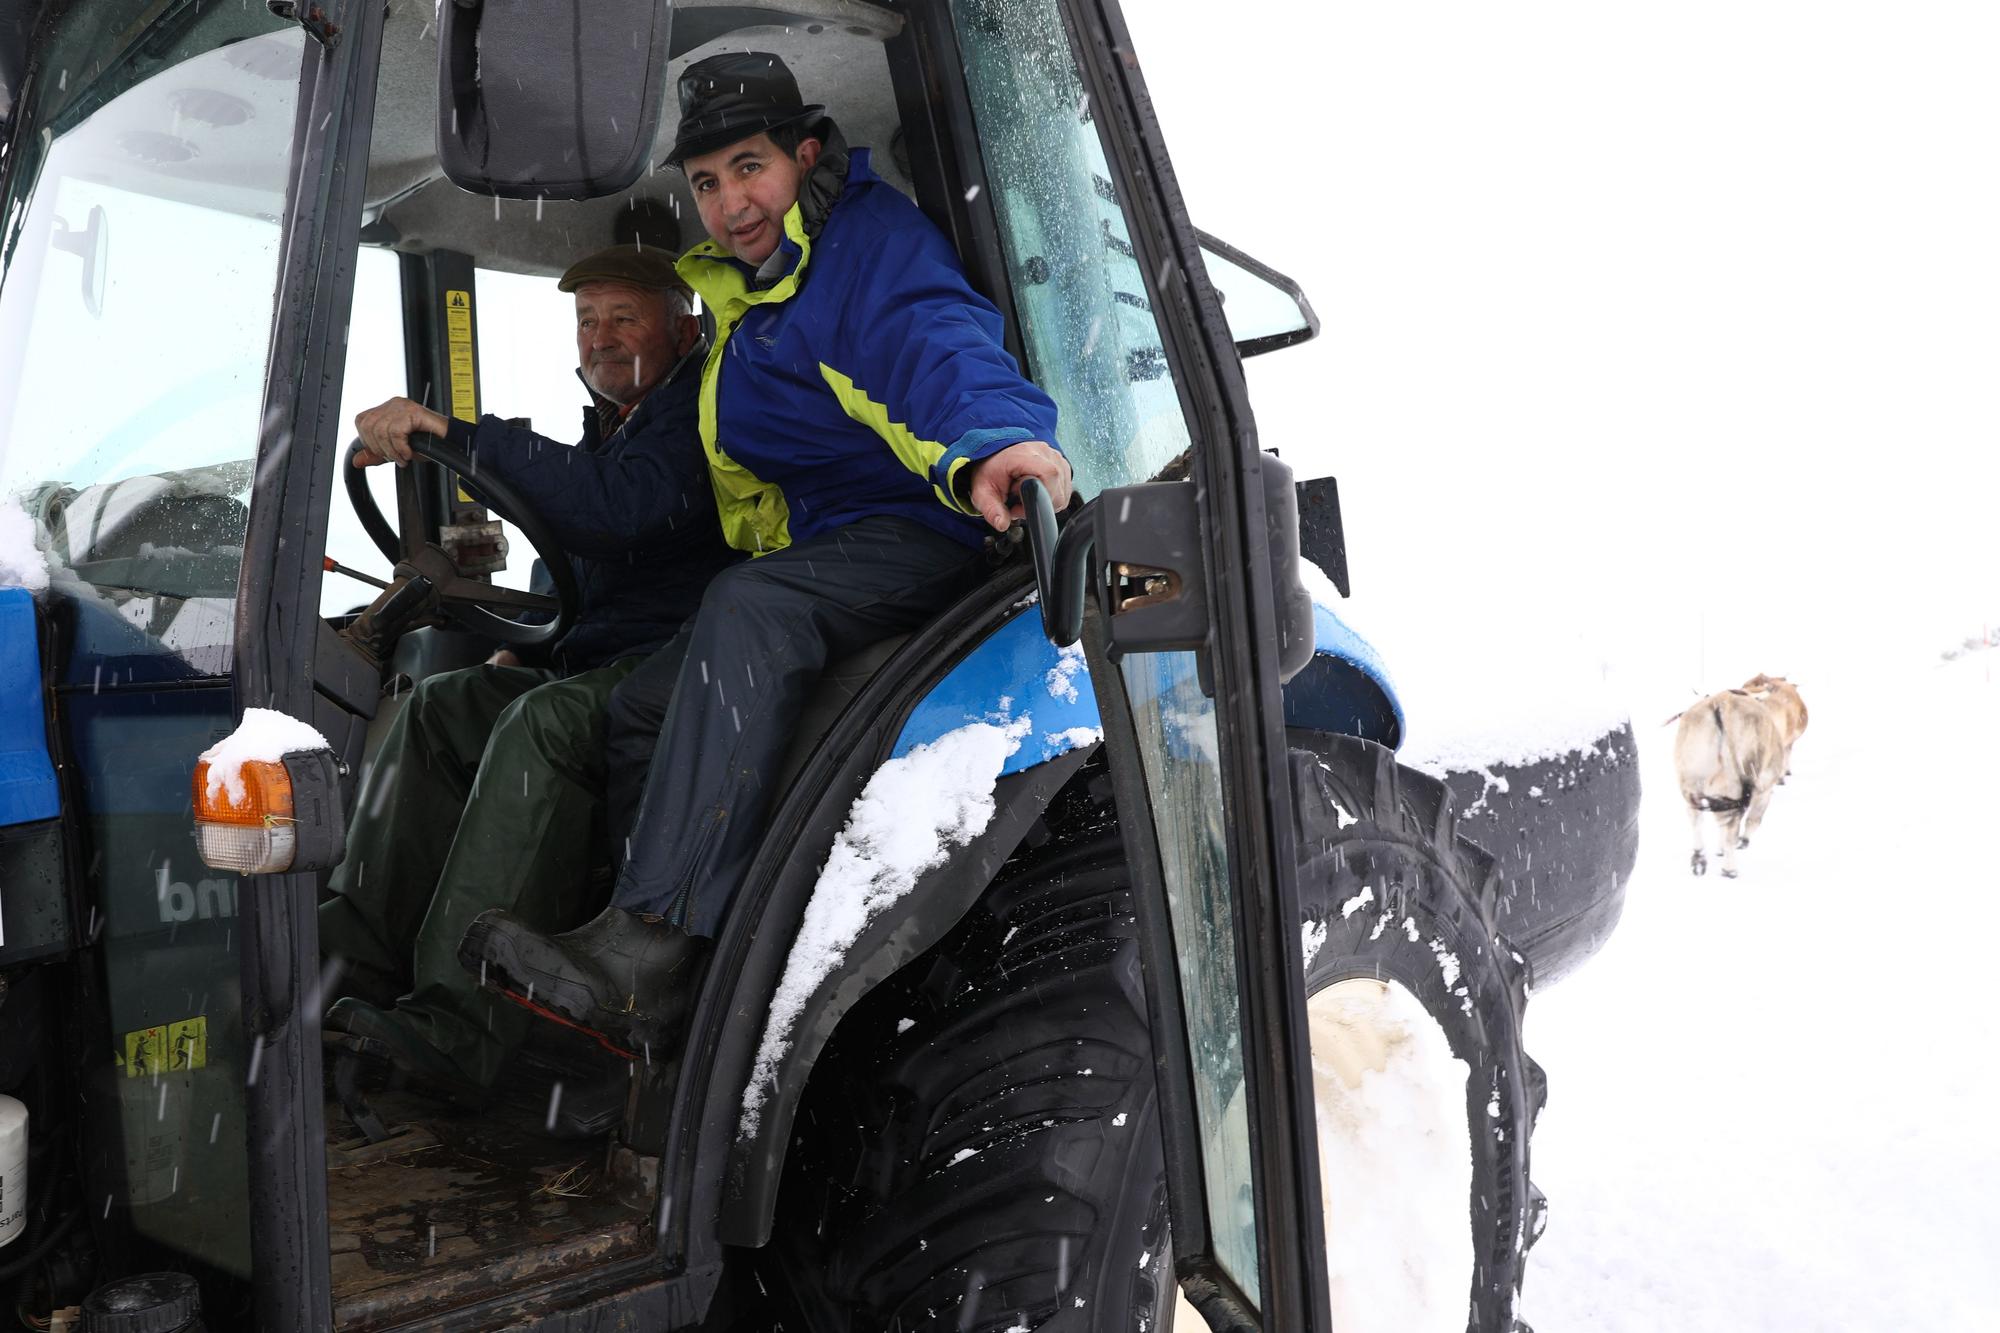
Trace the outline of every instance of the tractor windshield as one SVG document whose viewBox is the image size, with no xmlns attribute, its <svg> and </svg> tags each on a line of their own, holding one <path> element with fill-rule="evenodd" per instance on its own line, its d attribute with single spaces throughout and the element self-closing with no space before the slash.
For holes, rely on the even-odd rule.
<svg viewBox="0 0 2000 1333">
<path fill-rule="evenodd" d="M 957 9 L 969 93 L 978 123 L 1031 373 L 1059 403 L 1064 449 L 1072 460 L 1077 489 L 1088 498 L 1106 487 L 1149 481 L 1189 449 L 1190 437 L 1111 172 L 1060 21 L 1052 4 L 983 0 Z"/>
<path fill-rule="evenodd" d="M 81 617 L 130 640 L 117 655 L 174 659 L 182 673 L 225 674 L 259 421 L 302 37 L 256 7 L 105 3 L 71 7 L 37 57 L 8 185 L 0 243 L 0 503 L 22 505 L 34 520 L 61 595 L 76 602 Z"/>
</svg>

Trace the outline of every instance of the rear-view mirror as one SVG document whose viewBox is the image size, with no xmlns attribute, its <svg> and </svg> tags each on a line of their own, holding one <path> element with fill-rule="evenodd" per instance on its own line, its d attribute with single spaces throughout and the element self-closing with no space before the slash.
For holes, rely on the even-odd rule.
<svg viewBox="0 0 2000 1333">
<path fill-rule="evenodd" d="M 645 169 L 658 131 L 667 70 L 671 0 L 540 0 L 533 4 L 480 0 L 446 0 L 441 4 L 437 134 L 439 163 L 450 180 L 467 190 L 510 198 L 584 199 L 613 194 L 631 185 Z"/>
<path fill-rule="evenodd" d="M 80 231 L 74 230 L 60 216 L 55 221 L 55 232 L 51 242 L 56 249 L 76 255 L 81 259 L 80 294 L 88 313 L 95 317 L 101 317 L 108 271 L 109 230 L 107 216 L 101 205 L 93 205 L 88 213 L 86 227 Z"/>
<path fill-rule="evenodd" d="M 1207 273 L 1222 302 L 1224 314 L 1240 356 L 1248 357 L 1309 340 L 1317 334 L 1320 324 L 1298 283 L 1213 236 L 1196 229 Z"/>
</svg>

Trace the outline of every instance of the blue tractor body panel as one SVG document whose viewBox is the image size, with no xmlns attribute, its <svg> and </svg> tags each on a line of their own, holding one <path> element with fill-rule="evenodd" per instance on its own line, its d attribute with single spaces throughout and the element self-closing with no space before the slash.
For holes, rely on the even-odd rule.
<svg viewBox="0 0 2000 1333">
<path fill-rule="evenodd" d="M 1024 771 L 1076 748 L 1096 744 L 1102 736 L 1100 716 L 1080 644 L 1059 650 L 1044 635 L 1038 606 L 1024 607 L 956 665 L 920 702 L 905 722 L 891 755 L 898 758 L 967 724 L 1029 718 L 1032 731 L 1003 767 L 1001 776 Z"/>
<path fill-rule="evenodd" d="M 60 812 L 56 775 L 50 759 L 45 730 L 42 679 L 34 606 L 31 594 L 22 588 L 0 588 L 0 827 L 53 818 Z"/>
<path fill-rule="evenodd" d="M 1394 750 L 1404 736 L 1404 715 L 1381 654 L 1326 606 L 1314 603 L 1316 650 L 1313 660 L 1283 688 L 1286 726 L 1367 739 Z"/>
<path fill-rule="evenodd" d="M 911 713 L 897 739 L 891 757 L 899 757 L 969 723 L 1030 718 L 1032 733 L 1007 762 L 1002 776 L 1029 769 L 1076 748 L 1097 743 L 1102 737 L 1101 721 L 1080 645 L 1059 650 L 1043 634 L 1038 606 L 1026 606 L 955 666 Z M 1330 609 L 1314 605 L 1316 656 L 1285 688 L 1286 725 L 1360 737 L 1394 748 L 1403 736 L 1403 714 L 1380 654 Z"/>
</svg>

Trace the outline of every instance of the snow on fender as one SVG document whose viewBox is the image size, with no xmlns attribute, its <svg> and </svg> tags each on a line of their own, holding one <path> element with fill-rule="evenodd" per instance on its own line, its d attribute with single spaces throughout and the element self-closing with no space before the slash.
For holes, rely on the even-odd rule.
<svg viewBox="0 0 2000 1333">
<path fill-rule="evenodd" d="M 845 828 L 837 835 L 809 902 L 775 994 L 742 1103 L 741 1137 L 755 1137 L 773 1078 L 790 1045 L 793 1028 L 815 990 L 841 963 L 868 923 L 908 894 L 922 874 L 982 833 L 995 814 L 994 793 L 1005 763 L 1033 731 L 1031 716 L 966 725 L 883 763 L 856 799 Z"/>
</svg>

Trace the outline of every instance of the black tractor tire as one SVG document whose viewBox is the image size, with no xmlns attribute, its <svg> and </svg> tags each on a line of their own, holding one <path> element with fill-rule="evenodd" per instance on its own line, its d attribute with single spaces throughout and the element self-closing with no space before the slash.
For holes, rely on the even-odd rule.
<svg viewBox="0 0 2000 1333">
<path fill-rule="evenodd" d="M 1395 981 L 1408 990 L 1443 1031 L 1453 1054 L 1469 1066 L 1465 1110 L 1473 1158 L 1469 1204 L 1474 1263 L 1468 1298 L 1470 1333 L 1510 1333 L 1527 1252 L 1544 1224 L 1544 1201 L 1529 1179 L 1529 1142 L 1547 1087 L 1541 1070 L 1523 1051 L 1520 1035 L 1530 967 L 1496 930 L 1494 908 L 1501 885 L 1491 858 L 1459 833 L 1452 795 L 1442 782 L 1398 765 L 1391 750 L 1357 738 L 1319 736 L 1311 749 L 1291 751 L 1307 995 L 1356 977 Z"/>
<path fill-rule="evenodd" d="M 971 913 L 939 945 L 870 994 L 846 1018 L 818 1062 L 801 1107 L 763 1284 L 788 1327 L 823 1333 L 1159 1330 L 1174 1297 L 1160 1135 L 1136 924 L 1118 822 L 1092 766 L 1052 804 L 1035 845 L 1017 852 Z M 1528 1143 L 1546 1084 L 1520 1043 L 1528 966 L 1495 932 L 1492 907 L 1500 885 L 1487 855 L 1459 835 L 1445 784 L 1396 765 L 1391 751 L 1355 738 L 1315 736 L 1313 749 L 1292 751 L 1302 935 L 1318 944 L 1307 965 L 1308 995 L 1357 976 L 1399 981 L 1440 1025 L 1454 1054 L 1470 1066 L 1465 1106 L 1474 1160 L 1468 1207 L 1476 1261 L 1467 1297 L 1471 1333 L 1510 1333 L 1526 1253 L 1542 1226 L 1542 1201 L 1528 1179 Z"/>
<path fill-rule="evenodd" d="M 934 948 L 874 991 L 850 1012 L 821 1056 L 802 1102 L 766 1273 L 787 1327 L 826 1333 L 901 1333 L 1159 1329 L 1172 1299 L 1163 1161 L 1139 943 L 1122 841 L 1097 771 L 1088 768 L 1056 800 L 1027 847 L 1016 853 L 965 920 Z"/>
</svg>

